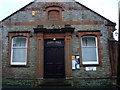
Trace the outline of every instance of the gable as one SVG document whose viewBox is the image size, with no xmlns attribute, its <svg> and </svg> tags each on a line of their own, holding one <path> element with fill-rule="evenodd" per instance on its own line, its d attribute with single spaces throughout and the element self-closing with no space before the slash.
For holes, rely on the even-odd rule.
<svg viewBox="0 0 120 90">
<path fill-rule="evenodd" d="M 92 10 L 83 5 L 78 2 L 37 2 L 40 0 L 36 1 L 30 3 L 24 7 L 14 13 L 2 20 L 2 22 L 9 22 L 8 18 L 9 19 L 13 21 L 11 22 L 16 22 L 16 21 L 20 22 L 24 22 L 21 19 L 21 18 L 18 17 L 21 14 L 21 17 L 24 18 L 25 18 L 24 20 L 27 19 L 30 15 L 31 17 L 31 12 L 34 11 L 38 13 L 35 13 L 39 16 L 42 16 L 38 18 L 37 17 L 38 21 L 42 21 L 46 20 L 41 17 L 45 17 L 41 15 L 46 13 L 44 12 L 46 9 L 47 8 L 53 6 L 62 8 L 63 14 L 64 14 L 68 17 L 68 19 L 63 19 L 66 21 L 80 21 L 83 16 L 84 21 L 85 19 L 88 20 L 89 18 L 89 22 L 90 21 L 94 19 L 98 21 L 98 17 L 100 20 L 100 21 L 105 20 L 109 23 L 106 23 L 111 26 L 111 25 L 113 26 L 117 25 L 116 24 L 106 18 Z M 13 16 L 17 16 L 18 20 L 13 20 L 11 17 Z M 25 17 L 22 13 L 25 13 L 26 10 L 26 14 L 27 13 L 29 13 L 25 15 L 27 16 L 26 18 Z M 65 14 L 64 12 L 65 11 L 70 11 Z M 88 17 L 87 18 L 88 14 L 88 12 L 90 16 Z M 82 12 L 86 12 L 87 13 L 82 13 Z M 37 12 L 41 11 L 40 12 L 40 13 Z M 78 17 L 79 14 L 79 19 Z M 42 19 L 44 20 L 41 20 Z"/>
</svg>

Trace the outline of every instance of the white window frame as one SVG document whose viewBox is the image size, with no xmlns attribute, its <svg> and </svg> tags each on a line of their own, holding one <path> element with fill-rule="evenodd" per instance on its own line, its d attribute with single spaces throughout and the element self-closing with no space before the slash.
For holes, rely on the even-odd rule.
<svg viewBox="0 0 120 90">
<path fill-rule="evenodd" d="M 11 50 L 11 61 L 10 59 L 11 65 L 26 65 L 27 63 L 27 54 L 26 54 L 26 58 L 25 62 L 13 62 L 13 48 L 26 48 L 26 53 L 27 53 L 28 42 L 28 38 L 24 36 L 17 36 L 17 37 L 13 37 L 12 39 Z M 26 46 L 24 47 L 13 47 L 13 42 L 14 38 L 19 38 L 19 37 L 22 38 L 26 38 Z"/>
<path fill-rule="evenodd" d="M 82 38 L 87 37 L 94 37 L 95 38 L 96 46 L 96 51 L 97 61 L 83 61 L 83 52 L 82 55 L 82 64 L 86 65 L 93 64 L 99 64 L 98 51 L 98 45 L 97 40 L 97 36 L 91 36 L 93 35 L 89 36 L 82 36 L 81 41 L 81 51 L 83 47 L 86 47 L 84 46 L 82 46 Z M 86 46 L 88 47 L 93 47 L 91 46 Z"/>
</svg>

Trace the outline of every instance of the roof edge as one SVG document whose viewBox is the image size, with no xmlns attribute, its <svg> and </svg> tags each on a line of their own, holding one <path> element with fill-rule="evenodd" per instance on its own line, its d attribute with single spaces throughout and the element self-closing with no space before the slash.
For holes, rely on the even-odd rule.
<svg viewBox="0 0 120 90">
<path fill-rule="evenodd" d="M 29 3 L 23 7 L 11 14 L 7 16 L 7 17 L 0 21 L 0 23 L 3 22 L 10 17 L 23 9 L 33 3 L 35 2 L 33 1 Z"/>
<path fill-rule="evenodd" d="M 92 12 L 96 14 L 109 22 L 112 23 L 113 26 L 116 26 L 116 23 L 113 22 L 101 15 L 91 9 L 80 3 L 76 1 L 75 0 L 76 3 L 86 8 Z"/>
</svg>

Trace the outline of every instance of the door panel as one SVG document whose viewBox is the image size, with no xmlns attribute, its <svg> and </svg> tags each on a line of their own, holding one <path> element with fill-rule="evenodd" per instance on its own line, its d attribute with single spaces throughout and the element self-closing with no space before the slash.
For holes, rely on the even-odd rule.
<svg viewBox="0 0 120 90">
<path fill-rule="evenodd" d="M 63 40 L 59 40 L 59 44 L 57 41 L 57 43 L 52 41 L 50 44 L 50 40 L 46 40 L 48 41 L 45 41 L 44 56 L 44 77 L 47 78 L 63 78 L 65 76 L 65 72 L 64 59 L 64 45 Z M 61 41 L 61 46 L 60 44 Z M 51 44 L 53 45 L 48 45 Z"/>
</svg>

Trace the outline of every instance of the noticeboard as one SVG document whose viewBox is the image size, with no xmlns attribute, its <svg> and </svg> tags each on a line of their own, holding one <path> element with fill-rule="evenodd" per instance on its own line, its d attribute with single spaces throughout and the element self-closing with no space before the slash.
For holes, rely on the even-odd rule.
<svg viewBox="0 0 120 90">
<path fill-rule="evenodd" d="M 75 57 L 76 56 L 72 56 L 72 69 L 75 69 L 75 63 L 76 65 Z"/>
</svg>

